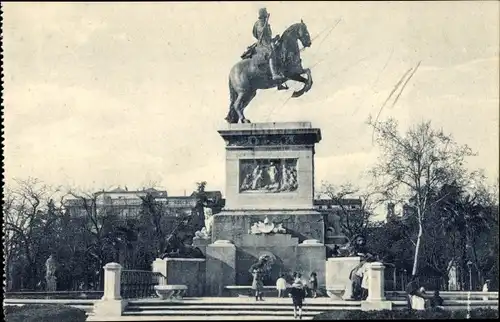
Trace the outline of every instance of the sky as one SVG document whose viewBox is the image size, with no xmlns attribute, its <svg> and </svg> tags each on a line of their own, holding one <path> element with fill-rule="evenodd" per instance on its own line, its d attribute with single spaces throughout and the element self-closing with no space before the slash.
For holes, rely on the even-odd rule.
<svg viewBox="0 0 500 322">
<path fill-rule="evenodd" d="M 302 55 L 303 67 L 312 67 L 314 87 L 301 97 L 289 99 L 291 91 L 261 90 L 246 109 L 246 116 L 254 122 L 308 121 L 322 130 L 322 141 L 316 146 L 315 165 L 316 182 L 366 184 L 365 172 L 377 161 L 378 150 L 372 141 L 372 132 L 366 123 L 369 115 L 376 116 L 393 87 L 406 71 L 421 61 L 420 66 L 394 107 L 385 106 L 378 120 L 395 118 L 403 130 L 415 123 L 430 119 L 433 126 L 451 134 L 457 142 L 471 146 L 479 155 L 467 159 L 470 169 L 483 169 L 493 184 L 499 175 L 499 1 L 466 2 L 308 2 L 110 3 L 4 3 L 4 174 L 8 184 L 14 178 L 36 177 L 49 184 L 92 190 L 121 186 L 137 188 L 154 182 L 172 195 L 190 194 L 198 181 L 208 181 L 207 189 L 225 191 L 225 159 L 224 142 L 216 131 L 224 126 L 229 103 L 227 83 L 228 73 L 246 47 L 253 43 L 252 28 L 260 7 L 266 7 L 271 15 L 270 22 L 274 34 L 281 33 L 286 27 L 303 19 L 312 37 L 341 20 L 331 33 L 323 32 Z M 293 89 L 300 85 L 289 82 Z"/>
</svg>

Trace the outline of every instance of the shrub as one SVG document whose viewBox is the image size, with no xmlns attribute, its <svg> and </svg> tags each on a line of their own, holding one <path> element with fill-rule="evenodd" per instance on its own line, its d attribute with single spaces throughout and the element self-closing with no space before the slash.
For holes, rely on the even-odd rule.
<svg viewBox="0 0 500 322">
<path fill-rule="evenodd" d="M 429 310 L 421 311 L 410 310 L 390 310 L 372 311 L 350 310 L 329 311 L 316 315 L 312 320 L 389 320 L 412 319 L 435 319 L 439 320 L 444 319 L 465 319 L 467 314 L 467 310 L 452 310 L 433 309 Z M 498 310 L 492 309 L 474 309 L 470 311 L 472 319 L 498 319 L 499 315 Z"/>
<path fill-rule="evenodd" d="M 86 314 L 84 310 L 62 305 L 25 305 L 21 307 L 16 307 L 10 306 L 4 307 L 5 322 L 55 322 L 53 321 L 62 322 L 86 322 Z"/>
</svg>

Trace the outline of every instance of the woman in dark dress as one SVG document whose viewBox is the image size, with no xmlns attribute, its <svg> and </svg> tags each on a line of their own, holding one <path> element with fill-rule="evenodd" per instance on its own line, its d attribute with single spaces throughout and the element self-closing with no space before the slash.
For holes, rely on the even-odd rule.
<svg viewBox="0 0 500 322">
<path fill-rule="evenodd" d="M 259 266 L 255 266 L 252 271 L 253 279 L 252 286 L 252 290 L 256 291 L 255 292 L 255 296 L 257 302 L 259 300 L 263 301 L 263 278 L 264 272 L 263 268 Z"/>
</svg>

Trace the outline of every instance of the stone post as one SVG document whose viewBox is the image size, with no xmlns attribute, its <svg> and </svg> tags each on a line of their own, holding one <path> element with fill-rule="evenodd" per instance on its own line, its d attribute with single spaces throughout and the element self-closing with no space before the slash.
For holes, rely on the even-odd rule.
<svg viewBox="0 0 500 322">
<path fill-rule="evenodd" d="M 105 265 L 104 268 L 104 294 L 101 300 L 95 302 L 94 307 L 94 315 L 89 317 L 88 321 L 99 320 L 100 317 L 117 317 L 121 316 L 128 301 L 123 300 L 120 293 L 121 291 L 120 285 L 121 281 L 121 273 L 122 267 L 120 264 L 112 262 Z"/>
<path fill-rule="evenodd" d="M 378 262 L 374 262 L 369 264 L 367 273 L 368 275 L 368 296 L 366 300 L 361 303 L 361 309 L 365 311 L 372 310 L 392 310 L 392 302 L 386 300 L 385 295 L 385 286 L 384 273 L 385 267 L 382 263 Z"/>
</svg>

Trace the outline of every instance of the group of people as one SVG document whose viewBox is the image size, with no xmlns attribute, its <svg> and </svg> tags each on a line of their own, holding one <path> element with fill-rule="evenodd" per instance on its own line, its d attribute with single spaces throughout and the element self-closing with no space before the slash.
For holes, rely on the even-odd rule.
<svg viewBox="0 0 500 322">
<path fill-rule="evenodd" d="M 294 282 L 295 283 L 301 283 L 304 287 L 306 291 L 305 297 L 309 291 L 312 298 L 317 298 L 318 283 L 317 272 L 312 272 L 308 281 L 309 282 L 305 282 L 302 278 L 302 274 L 300 273 L 294 272 L 292 276 L 292 284 L 288 283 L 285 274 L 281 274 L 280 278 L 277 279 L 276 284 L 276 288 L 278 292 L 278 297 L 285 297 L 286 291 L 290 296 L 290 290 Z"/>
<path fill-rule="evenodd" d="M 407 305 L 408 309 L 419 310 L 424 310 L 428 308 L 438 308 L 438 309 L 443 307 L 443 300 L 440 295 L 439 290 L 435 290 L 433 295 L 427 294 L 425 288 L 420 285 L 418 275 L 414 275 L 411 280 L 406 287 L 407 301 Z"/>
<path fill-rule="evenodd" d="M 294 318 L 302 318 L 302 311 L 303 301 L 306 297 L 309 289 L 311 294 L 311 297 L 316 298 L 317 296 L 318 283 L 317 274 L 314 272 L 311 273 L 308 283 L 303 280 L 301 273 L 294 272 L 292 276 L 293 281 L 290 285 L 287 281 L 284 274 L 281 274 L 276 283 L 276 288 L 278 292 L 278 297 L 283 298 L 288 291 L 288 296 L 292 298 L 294 309 Z"/>
<path fill-rule="evenodd" d="M 302 317 L 302 311 L 303 301 L 306 297 L 309 289 L 313 298 L 317 297 L 318 281 L 316 272 L 311 273 L 309 281 L 304 281 L 301 273 L 294 272 L 291 278 L 291 281 L 287 281 L 285 274 L 281 274 L 276 283 L 276 288 L 278 292 L 278 297 L 283 298 L 287 292 L 292 299 L 294 310 L 294 317 L 301 319 Z M 254 292 L 256 302 L 257 301 L 263 301 L 263 287 L 264 289 L 263 279 L 265 272 L 263 265 L 266 261 L 265 259 L 261 259 L 258 263 L 252 266 L 251 271 L 253 277 L 252 288 Z"/>
</svg>

